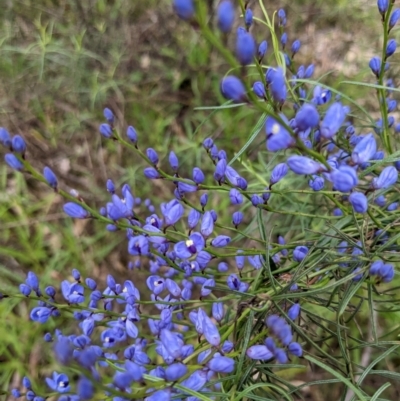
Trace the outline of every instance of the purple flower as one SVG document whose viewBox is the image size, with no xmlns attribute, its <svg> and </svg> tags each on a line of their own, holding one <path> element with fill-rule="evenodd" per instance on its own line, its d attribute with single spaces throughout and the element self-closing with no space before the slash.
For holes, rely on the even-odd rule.
<svg viewBox="0 0 400 401">
<path fill-rule="evenodd" d="M 11 144 L 12 150 L 18 153 L 24 154 L 26 150 L 26 144 L 23 138 L 19 135 L 15 135 L 12 139 Z"/>
<path fill-rule="evenodd" d="M 230 200 L 232 205 L 241 204 L 243 201 L 243 197 L 241 193 L 235 188 L 232 188 L 229 193 Z"/>
<path fill-rule="evenodd" d="M 180 362 L 178 362 L 170 365 L 166 367 L 165 372 L 165 379 L 168 381 L 176 381 L 186 374 L 188 370 L 187 366 Z"/>
<path fill-rule="evenodd" d="M 180 18 L 184 20 L 189 20 L 194 16 L 195 10 L 193 0 L 173 0 L 173 6 L 174 10 L 178 16 Z"/>
<path fill-rule="evenodd" d="M 233 25 L 235 18 L 235 10 L 234 6 L 230 0 L 224 0 L 218 5 L 217 12 L 217 24 L 219 29 L 224 33 L 228 33 L 231 29 Z"/>
<path fill-rule="evenodd" d="M 379 176 L 379 177 L 373 179 L 372 186 L 373 189 L 385 189 L 393 185 L 397 182 L 398 177 L 398 173 L 395 167 L 391 166 L 388 166 L 383 169 Z"/>
<path fill-rule="evenodd" d="M 356 172 L 353 168 L 345 165 L 338 168 L 339 169 L 334 169 L 329 175 L 335 189 L 342 192 L 348 192 L 354 188 L 358 184 L 358 180 Z"/>
<path fill-rule="evenodd" d="M 100 134 L 106 138 L 110 138 L 113 136 L 113 132 L 112 127 L 108 124 L 104 123 L 99 126 L 99 130 Z"/>
<path fill-rule="evenodd" d="M 320 126 L 320 131 L 323 138 L 329 139 L 333 137 L 338 131 L 342 125 L 345 119 L 346 115 L 344 108 L 342 104 L 337 102 L 331 105 L 328 109 Z"/>
<path fill-rule="evenodd" d="M 385 14 L 388 9 L 389 5 L 389 0 L 378 0 L 377 3 L 378 9 L 381 14 Z"/>
<path fill-rule="evenodd" d="M 104 117 L 105 117 L 109 124 L 113 124 L 115 119 L 113 112 L 108 108 L 104 108 L 103 113 Z"/>
<path fill-rule="evenodd" d="M 331 91 L 327 89 L 323 89 L 319 86 L 317 86 L 314 88 L 313 95 L 313 100 L 312 98 L 313 103 L 317 105 L 321 105 L 327 103 L 331 98 Z"/>
<path fill-rule="evenodd" d="M 160 178 L 160 175 L 158 171 L 153 167 L 148 167 L 144 169 L 143 172 L 146 178 L 151 179 L 155 179 Z"/>
<path fill-rule="evenodd" d="M 262 58 L 264 57 L 266 53 L 268 48 L 268 44 L 266 40 L 265 40 L 261 42 L 258 48 L 258 53 L 257 55 L 260 62 L 261 62 Z"/>
<path fill-rule="evenodd" d="M 48 386 L 49 386 L 51 390 L 56 391 L 60 393 L 69 392 L 70 390 L 69 381 L 68 377 L 64 374 L 58 374 L 57 372 L 53 372 L 51 380 L 50 378 L 46 378 L 46 382 Z"/>
<path fill-rule="evenodd" d="M 86 377 L 82 376 L 79 380 L 77 384 L 77 390 L 76 390 L 80 400 L 91 400 L 93 397 L 95 390 L 95 389 L 92 382 L 88 379 Z M 67 400 L 70 401 L 70 399 Z"/>
<path fill-rule="evenodd" d="M 272 70 L 270 77 L 271 82 L 270 84 L 270 88 L 271 94 L 274 100 L 279 103 L 282 104 L 286 99 L 287 94 L 285 78 L 283 71 L 284 70 L 280 67 L 277 68 Z"/>
<path fill-rule="evenodd" d="M 292 45 L 291 48 L 292 54 L 293 56 L 300 50 L 301 44 L 300 40 L 295 40 Z"/>
<path fill-rule="evenodd" d="M 179 242 L 174 246 L 174 250 L 178 258 L 182 259 L 186 259 L 199 252 L 204 248 L 205 242 L 203 236 L 199 233 L 195 232 L 190 235 L 188 240 Z"/>
<path fill-rule="evenodd" d="M 285 128 L 272 117 L 268 117 L 266 121 L 265 127 L 267 138 L 267 149 L 272 152 L 276 152 L 277 151 L 286 149 L 292 146 L 294 146 L 295 142 L 294 138 L 290 134 Z M 282 114 L 281 116 L 285 121 L 286 119 Z"/>
<path fill-rule="evenodd" d="M 235 361 L 231 358 L 224 356 L 214 356 L 207 364 L 208 368 L 215 372 L 222 373 L 231 373 L 234 371 L 235 365 Z"/>
<path fill-rule="evenodd" d="M 289 343 L 288 350 L 291 354 L 295 356 L 300 357 L 302 356 L 303 352 L 302 348 L 300 344 L 296 342 Z"/>
<path fill-rule="evenodd" d="M 392 11 L 392 13 L 390 17 L 389 24 L 389 30 L 391 30 L 396 24 L 400 18 L 400 9 L 398 8 L 396 8 L 396 9 Z"/>
<path fill-rule="evenodd" d="M 372 159 L 377 150 L 376 141 L 374 135 L 371 133 L 362 138 L 356 145 L 353 150 L 351 157 L 354 164 L 359 164 L 364 163 Z"/>
<path fill-rule="evenodd" d="M 275 351 L 274 355 L 276 359 L 279 364 L 284 364 L 288 362 L 288 357 L 285 351 L 281 348 L 277 348 Z"/>
<path fill-rule="evenodd" d="M 305 69 L 304 76 L 305 79 L 311 78 L 314 72 L 315 67 L 313 66 L 315 65 L 311 64 Z"/>
<path fill-rule="evenodd" d="M 317 126 L 319 122 L 319 116 L 318 112 L 315 107 L 311 104 L 304 104 L 299 110 L 296 115 L 294 120 L 296 128 L 301 131 L 305 131 L 310 128 L 313 128 Z"/>
<path fill-rule="evenodd" d="M 300 262 L 306 257 L 308 252 L 308 248 L 305 246 L 298 246 L 294 249 L 293 254 L 293 258 L 296 262 Z"/>
<path fill-rule="evenodd" d="M 23 169 L 23 165 L 15 155 L 11 153 L 7 153 L 4 157 L 5 162 L 13 169 L 19 171 L 20 171 Z"/>
<path fill-rule="evenodd" d="M 84 297 L 84 288 L 81 284 L 77 283 L 70 283 L 66 280 L 64 280 L 61 284 L 61 290 L 64 297 L 69 303 L 76 304 L 84 302 L 85 298 Z"/>
<path fill-rule="evenodd" d="M 230 243 L 231 239 L 229 236 L 223 235 L 219 235 L 211 241 L 211 246 L 219 248 L 224 247 Z"/>
<path fill-rule="evenodd" d="M 394 277 L 394 269 L 392 265 L 390 264 L 385 264 L 381 266 L 380 267 L 378 273 L 379 276 L 381 277 L 382 281 L 387 283 L 388 282 L 392 281 Z"/>
<path fill-rule="evenodd" d="M 252 63 L 257 50 L 256 47 L 256 43 L 252 35 L 248 32 L 239 28 L 237 33 L 236 46 L 236 55 L 240 63 L 244 66 Z"/>
<path fill-rule="evenodd" d="M 183 342 L 179 336 L 175 333 L 169 330 L 165 329 L 162 329 L 160 335 L 160 339 L 163 345 L 171 356 L 175 359 L 180 358 L 182 351 Z"/>
<path fill-rule="evenodd" d="M 246 27 L 248 27 L 248 28 L 252 25 L 253 19 L 253 13 L 250 8 L 247 8 L 245 12 L 244 18 Z"/>
<path fill-rule="evenodd" d="M 374 57 L 370 60 L 369 65 L 369 66 L 371 70 L 375 75 L 375 76 L 379 77 L 381 66 L 381 59 L 378 57 Z"/>
<path fill-rule="evenodd" d="M 253 85 L 253 91 L 259 98 L 264 99 L 266 98 L 266 92 L 264 84 L 260 81 L 256 81 Z"/>
<path fill-rule="evenodd" d="M 222 79 L 220 86 L 221 93 L 227 100 L 231 100 L 237 103 L 245 102 L 247 99 L 246 90 L 241 80 L 235 76 L 231 75 Z"/>
<path fill-rule="evenodd" d="M 213 322 L 201 308 L 199 308 L 198 315 L 198 319 L 202 320 L 203 333 L 205 338 L 211 345 L 216 347 L 220 345 L 220 335 L 217 327 Z"/>
<path fill-rule="evenodd" d="M 306 174 L 304 175 L 313 174 L 317 174 L 327 169 L 324 166 L 317 162 L 304 156 L 299 156 L 295 155 L 288 158 L 287 163 L 290 169 L 297 174 Z"/>
<path fill-rule="evenodd" d="M 246 354 L 248 357 L 254 360 L 268 360 L 274 357 L 273 356 L 273 355 L 265 345 L 254 345 L 247 349 Z"/>
<path fill-rule="evenodd" d="M 193 175 L 192 173 L 193 181 L 197 184 L 201 184 L 204 182 L 205 178 L 204 174 L 200 168 L 196 167 L 194 168 L 193 169 Z"/>
<path fill-rule="evenodd" d="M 50 318 L 52 311 L 50 308 L 44 307 L 36 307 L 31 311 L 30 316 L 31 320 L 40 322 L 42 324 L 44 323 Z"/>
<path fill-rule="evenodd" d="M 184 208 L 181 203 L 180 203 L 175 199 L 167 203 L 162 203 L 161 206 L 161 211 L 164 217 L 166 227 L 167 226 L 173 226 L 176 222 L 180 220 L 184 213 Z"/>
<path fill-rule="evenodd" d="M 214 174 L 214 178 L 219 182 L 221 182 L 223 179 L 225 175 L 225 172 L 227 167 L 227 163 L 225 159 L 220 159 L 216 165 Z"/>
<path fill-rule="evenodd" d="M 179 167 L 179 161 L 176 155 L 172 150 L 169 155 L 169 162 L 172 169 L 175 173 L 178 169 Z"/>
<path fill-rule="evenodd" d="M 5 128 L 1 127 L 0 128 L 0 143 L 4 146 L 11 149 L 11 137 L 9 133 Z"/>
<path fill-rule="evenodd" d="M 214 227 L 214 220 L 210 211 L 206 211 L 203 216 L 201 223 L 201 230 L 200 228 L 201 234 L 205 237 L 207 237 L 211 235 L 213 231 Z"/>
<path fill-rule="evenodd" d="M 294 303 L 289 309 L 287 313 L 289 318 L 292 320 L 294 320 L 299 316 L 301 308 L 299 303 Z"/>
<path fill-rule="evenodd" d="M 324 187 L 324 180 L 323 178 L 318 176 L 314 176 L 313 179 L 310 180 L 309 183 L 310 188 L 314 190 L 315 191 L 319 191 L 323 189 Z"/>
<path fill-rule="evenodd" d="M 27 274 L 27 277 L 25 281 L 26 285 L 36 292 L 40 291 L 39 290 L 39 280 L 37 276 L 34 272 L 29 271 Z"/>
<path fill-rule="evenodd" d="M 138 139 L 137 133 L 134 127 L 130 126 L 128 126 L 126 133 L 128 138 L 132 143 L 136 144 Z"/>
<path fill-rule="evenodd" d="M 366 213 L 368 209 L 368 201 L 366 197 L 363 193 L 358 192 L 355 192 L 351 193 L 348 199 L 352 206 L 355 212 L 360 213 Z"/>
<path fill-rule="evenodd" d="M 156 165 L 158 163 L 159 159 L 157 152 L 152 148 L 148 148 L 146 151 L 146 154 L 148 158 L 153 165 Z"/>
<path fill-rule="evenodd" d="M 65 213 L 69 216 L 73 218 L 83 219 L 88 218 L 90 217 L 90 213 L 80 205 L 72 202 L 67 202 L 69 203 L 64 204 L 63 209 Z"/>
<path fill-rule="evenodd" d="M 194 391 L 198 391 L 202 389 L 207 382 L 207 373 L 203 370 L 197 370 L 188 378 L 181 382 L 181 385 L 190 389 Z"/>
<path fill-rule="evenodd" d="M 205 297 L 211 294 L 213 287 L 215 287 L 215 280 L 212 278 L 208 279 L 207 279 L 202 286 L 201 291 L 200 293 L 201 297 Z"/>
<path fill-rule="evenodd" d="M 235 212 L 234 212 L 232 216 L 232 221 L 233 225 L 237 228 L 242 221 L 244 216 L 243 217 L 243 213 L 239 211 Z"/>
<path fill-rule="evenodd" d="M 395 40 L 394 39 L 390 39 L 387 45 L 386 52 L 386 57 L 389 57 L 395 53 L 397 46 L 397 44 Z"/>
<path fill-rule="evenodd" d="M 288 167 L 286 163 L 280 163 L 274 167 L 271 173 L 270 184 L 271 186 L 275 184 L 285 177 L 288 171 Z"/>
<path fill-rule="evenodd" d="M 149 241 L 145 236 L 141 235 L 137 236 L 134 236 L 129 239 L 128 248 L 128 252 L 132 255 L 148 255 L 149 253 Z"/>
</svg>

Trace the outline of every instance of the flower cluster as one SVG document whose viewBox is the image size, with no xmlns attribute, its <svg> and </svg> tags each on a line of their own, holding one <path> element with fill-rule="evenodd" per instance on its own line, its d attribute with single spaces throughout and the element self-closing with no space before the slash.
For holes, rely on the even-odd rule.
<svg viewBox="0 0 400 401">
<path fill-rule="evenodd" d="M 23 380 L 26 393 L 13 389 L 13 396 L 39 401 L 53 392 L 60 393 L 58 400 L 89 400 L 102 393 L 116 401 L 139 399 L 150 401 L 178 399 L 199 400 L 202 394 L 231 391 L 236 386 L 237 368 L 247 364 L 249 383 L 258 365 L 251 360 L 267 361 L 270 366 L 290 363 L 292 358 L 301 358 L 314 350 L 324 352 L 315 341 L 307 341 L 307 329 L 316 321 L 308 317 L 299 301 L 330 308 L 331 301 L 316 296 L 324 285 L 332 289 L 361 284 L 373 286 L 391 282 L 395 276 L 395 266 L 391 259 L 398 249 L 391 225 L 398 207 L 396 187 L 400 162 L 390 158 L 393 152 L 390 133 L 400 130 L 389 115 L 397 106 L 390 89 L 394 83 L 384 77 L 390 65 L 387 60 L 397 50 L 394 39 L 387 41 L 384 61 L 374 57 L 369 64 L 375 78 L 382 119 L 371 122 L 375 132 L 364 132 L 350 122 L 351 108 L 322 83 L 310 84 L 315 69 L 313 64 L 296 66 L 295 56 L 302 50 L 298 38 L 288 45 L 287 21 L 284 9 L 277 11 L 277 33 L 271 28 L 271 34 L 283 56 L 279 65 L 265 67 L 263 62 L 269 46 L 266 40 L 257 41 L 252 32 L 256 20 L 251 9 L 243 7 L 242 24 L 234 31 L 236 9 L 230 0 L 222 0 L 217 7 L 215 25 L 223 37 L 234 33 L 234 49 L 229 53 L 242 73 L 253 67 L 260 73 L 259 80 L 252 82 L 244 76 L 228 75 L 221 79 L 220 92 L 230 102 L 246 108 L 251 103 L 255 110 L 265 114 L 265 145 L 260 152 L 261 157 L 273 157 L 268 180 L 243 162 L 235 164 L 210 136 L 202 141 L 205 167 L 193 166 L 190 172 L 180 164 L 179 154 L 170 151 L 167 166 L 154 148 L 141 148 L 140 136 L 133 126 L 121 127 L 110 108 L 103 109 L 105 122 L 100 124 L 99 132 L 105 139 L 117 141 L 141 157 L 146 164 L 142 174 L 149 180 L 163 180 L 172 190 L 160 202 L 140 199 L 128 183 L 119 188 L 111 178 L 105 184 L 109 200 L 98 210 L 92 207 L 75 190 L 65 192 L 52 169 L 46 166 L 40 175 L 29 162 L 29 151 L 23 138 L 0 128 L 0 142 L 9 150 L 4 159 L 13 170 L 30 173 L 66 199 L 62 210 L 73 219 L 95 219 L 103 223 L 110 236 L 119 231 L 125 236 L 131 279 L 122 280 L 109 274 L 103 287 L 100 280 L 84 277 L 75 268 L 59 289 L 48 285 L 42 292 L 37 274 L 30 272 L 20 287 L 20 294 L 38 302 L 30 311 L 30 320 L 44 324 L 72 312 L 72 328 L 60 327 L 43 337 L 50 344 L 64 371 L 45 378 L 49 393 L 37 395 L 28 379 Z M 296 237 L 291 231 L 267 234 L 263 220 L 264 214 L 303 216 L 320 220 Z M 318 216 L 276 207 L 285 197 L 285 182 L 300 184 L 298 193 L 312 196 Z M 193 0 L 173 0 L 173 7 L 178 17 L 201 29 L 206 29 Z M 378 8 L 384 22 L 387 36 L 400 17 L 400 12 L 384 1 L 378 1 Z M 222 210 L 213 210 L 212 196 L 230 206 Z M 359 228 L 369 216 L 368 233 Z M 258 330 L 249 329 L 246 320 L 250 321 Z M 71 381 L 74 372 L 80 377 Z M 132 278 L 136 272 L 142 280 Z"/>
</svg>

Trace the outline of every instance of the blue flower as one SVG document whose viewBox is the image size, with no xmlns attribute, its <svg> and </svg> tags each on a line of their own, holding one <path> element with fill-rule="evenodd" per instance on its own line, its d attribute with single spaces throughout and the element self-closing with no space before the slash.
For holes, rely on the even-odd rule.
<svg viewBox="0 0 400 401">
<path fill-rule="evenodd" d="M 44 323 L 50 318 L 52 311 L 50 308 L 44 307 L 36 307 L 31 311 L 30 316 L 31 320 L 40 322 L 42 324 Z"/>
<path fill-rule="evenodd" d="M 320 126 L 320 130 L 321 134 L 325 139 L 329 139 L 333 137 L 338 131 L 342 125 L 345 119 L 346 115 L 345 110 L 342 104 L 337 102 L 331 105 L 328 109 Z"/>
<path fill-rule="evenodd" d="M 54 391 L 61 393 L 69 392 L 70 390 L 69 381 L 68 377 L 64 374 L 63 373 L 59 374 L 57 372 L 53 372 L 51 380 L 50 378 L 46 378 L 46 382 L 49 387 Z"/>
<path fill-rule="evenodd" d="M 294 120 L 296 128 L 301 131 L 305 131 L 310 128 L 313 128 L 317 126 L 319 122 L 319 116 L 318 112 L 315 107 L 311 104 L 304 104 L 299 110 L 296 115 Z"/>
<path fill-rule="evenodd" d="M 103 113 L 104 117 L 105 117 L 109 124 L 113 124 L 115 119 L 115 117 L 112 111 L 108 108 L 104 108 Z"/>
<path fill-rule="evenodd" d="M 255 41 L 253 37 L 249 32 L 243 31 L 239 28 L 238 30 L 236 42 L 236 55 L 240 63 L 244 66 L 252 63 L 257 50 Z"/>
<path fill-rule="evenodd" d="M 23 169 L 23 165 L 22 163 L 15 155 L 11 153 L 7 153 L 4 157 L 5 162 L 13 169 L 19 171 L 20 171 Z"/>
<path fill-rule="evenodd" d="M 64 204 L 63 209 L 65 213 L 69 216 L 73 218 L 83 219 L 88 218 L 90 217 L 90 213 L 80 205 L 72 202 L 67 202 L 69 203 Z"/>
<path fill-rule="evenodd" d="M 285 177 L 288 171 L 288 167 L 286 163 L 280 163 L 274 167 L 271 173 L 270 184 L 271 186 L 277 183 L 283 178 Z"/>
<path fill-rule="evenodd" d="M 351 157 L 354 164 L 359 164 L 364 163 L 372 159 L 376 152 L 377 148 L 376 141 L 374 135 L 371 133 L 362 138 L 356 145 L 353 150 Z"/>
<path fill-rule="evenodd" d="M 358 184 L 358 180 L 357 175 L 355 171 L 352 167 L 346 166 L 341 166 L 337 169 L 335 169 L 328 175 L 333 184 L 335 189 L 342 192 L 348 192 L 354 188 Z"/>
<path fill-rule="evenodd" d="M 222 79 L 220 86 L 221 93 L 226 99 L 231 100 L 237 103 L 245 102 L 247 99 L 246 90 L 243 84 L 240 79 L 235 76 L 231 75 L 226 77 Z"/>
<path fill-rule="evenodd" d="M 283 71 L 284 70 L 280 67 L 271 70 L 270 77 L 271 82 L 270 84 L 270 88 L 271 94 L 274 100 L 279 103 L 282 104 L 286 99 L 287 92 L 286 87 L 285 77 Z"/>
<path fill-rule="evenodd" d="M 18 153 L 24 154 L 26 150 L 26 144 L 23 138 L 19 135 L 15 135 L 12 139 L 11 144 L 12 150 Z"/>
<path fill-rule="evenodd" d="M 299 156 L 295 155 L 288 158 L 287 163 L 290 169 L 297 174 L 301 174 L 308 175 L 317 174 L 327 169 L 324 166 L 317 162 L 304 156 Z"/>
<path fill-rule="evenodd" d="M 246 354 L 248 357 L 254 360 L 267 360 L 272 359 L 274 355 L 272 353 L 265 345 L 253 345 L 247 349 Z"/>
<path fill-rule="evenodd" d="M 372 186 L 373 189 L 385 189 L 393 185 L 397 182 L 398 177 L 398 173 L 395 167 L 391 166 L 389 166 L 384 168 L 378 177 L 373 179 Z"/>
<path fill-rule="evenodd" d="M 235 10 L 234 6 L 230 0 L 224 0 L 218 5 L 217 12 L 217 24 L 219 29 L 224 33 L 228 33 L 231 29 L 233 25 L 235 18 Z"/>
<path fill-rule="evenodd" d="M 355 192 L 351 193 L 348 199 L 352 206 L 355 212 L 360 213 L 366 213 L 368 209 L 368 201 L 366 197 L 363 193 L 358 192 Z"/>
<path fill-rule="evenodd" d="M 184 20 L 190 20 L 194 15 L 195 11 L 194 4 L 193 0 L 173 0 L 173 7 L 178 17 Z"/>
<path fill-rule="evenodd" d="M 201 251 L 204 247 L 205 243 L 203 236 L 199 233 L 195 232 L 190 235 L 188 240 L 179 242 L 174 246 L 174 250 L 178 258 L 182 259 L 186 259 Z"/>
<path fill-rule="evenodd" d="M 272 152 L 277 152 L 275 151 L 283 150 L 295 145 L 295 141 L 287 130 L 278 122 L 272 117 L 268 117 L 265 124 L 265 128 L 267 139 L 267 149 Z M 280 116 L 286 120 L 283 115 Z"/>
</svg>

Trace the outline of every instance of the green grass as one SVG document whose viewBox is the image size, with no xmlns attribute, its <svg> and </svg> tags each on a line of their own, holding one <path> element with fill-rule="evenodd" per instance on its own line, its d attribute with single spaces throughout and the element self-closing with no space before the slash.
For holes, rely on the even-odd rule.
<svg viewBox="0 0 400 401">
<path fill-rule="evenodd" d="M 259 116 L 255 110 L 243 108 L 224 109 L 215 112 L 199 110 L 195 107 L 219 105 L 223 101 L 219 93 L 219 79 L 228 70 L 221 57 L 187 25 L 178 23 L 171 11 L 168 1 L 149 0 L 145 2 L 128 0 L 85 2 L 69 0 L 63 2 L 26 0 L 11 3 L 0 9 L 0 125 L 6 127 L 13 133 L 21 133 L 29 143 L 27 156 L 35 167 L 51 166 L 57 174 L 63 188 L 76 189 L 89 203 L 101 207 L 108 198 L 105 188 L 107 178 L 113 178 L 117 184 L 130 183 L 135 195 L 142 197 L 156 193 L 158 202 L 167 200 L 170 195 L 170 187 L 164 183 L 151 185 L 142 176 L 143 163 L 134 154 L 114 143 L 102 139 L 98 133 L 98 125 L 102 120 L 102 109 L 106 106 L 112 108 L 118 119 L 118 128 L 123 132 L 129 124 L 138 130 L 141 147 L 152 146 L 159 152 L 163 163 L 167 163 L 168 152 L 173 149 L 178 155 L 184 170 L 190 171 L 195 164 L 207 170 L 212 166 L 201 148 L 202 140 L 209 136 L 216 138 L 219 147 L 226 150 L 230 157 L 245 144 Z M 62 213 L 62 199 L 42 185 L 0 166 L 0 288 L 6 292 L 16 291 L 29 269 L 40 275 L 42 286 L 65 279 L 75 267 L 83 273 L 104 279 L 109 272 L 126 277 L 125 237 L 123 233 L 111 235 L 97 222 L 74 222 Z M 13 302 L 0 302 L 0 315 L 2 319 L 0 350 L 0 390 L 7 391 L 11 382 L 17 384 L 20 374 L 28 373 L 36 378 L 50 373 L 52 365 L 42 346 L 43 326 L 28 323 L 28 304 Z M 309 33 L 301 31 L 305 23 L 315 24 L 316 29 L 344 31 L 351 29 L 356 34 L 369 18 L 373 27 L 380 25 L 375 10 L 345 1 L 304 1 L 288 2 L 290 23 L 290 42 L 299 35 L 305 44 L 312 43 Z M 269 177 L 270 163 L 266 152 L 255 152 L 261 148 L 265 150 L 263 130 L 242 157 L 242 169 L 259 176 L 257 190 L 262 189 L 263 181 Z M 288 216 L 278 222 L 283 232 L 290 227 L 295 233 L 320 227 L 307 224 L 305 219 Z M 272 206 L 309 212 L 313 207 L 305 196 L 298 200 L 287 199 L 285 204 Z M 347 78 L 348 70 L 331 73 L 325 83 L 340 90 L 339 82 Z M 213 207 L 220 210 L 228 207 L 228 201 L 217 192 L 211 200 Z M 362 69 L 358 79 L 363 80 L 367 71 L 368 57 L 358 63 Z M 360 44 L 362 54 L 373 38 L 365 35 Z M 347 95 L 360 97 L 360 87 L 353 87 Z M 265 222 L 270 228 L 277 222 L 268 216 Z M 344 55 L 345 46 L 334 56 L 339 60 Z M 307 57 L 314 55 L 308 46 Z M 286 185 L 290 188 L 294 181 L 288 181 Z M 334 60 L 327 64 L 333 69 Z"/>
</svg>

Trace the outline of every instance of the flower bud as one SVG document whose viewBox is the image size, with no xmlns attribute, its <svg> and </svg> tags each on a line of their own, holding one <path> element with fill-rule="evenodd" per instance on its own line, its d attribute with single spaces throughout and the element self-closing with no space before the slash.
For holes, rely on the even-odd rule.
<svg viewBox="0 0 400 401">
<path fill-rule="evenodd" d="M 23 169 L 23 165 L 15 155 L 11 153 L 9 153 L 4 156 L 4 158 L 5 162 L 13 169 L 19 171 L 20 171 Z"/>
<path fill-rule="evenodd" d="M 348 199 L 352 206 L 355 212 L 360 213 L 366 213 L 368 209 L 368 201 L 366 197 L 363 193 L 358 192 L 355 192 L 351 193 Z"/>
<path fill-rule="evenodd" d="M 108 123 L 112 125 L 114 122 L 115 117 L 114 116 L 113 112 L 108 108 L 104 108 L 103 113 L 104 116 Z"/>
<path fill-rule="evenodd" d="M 250 33 L 245 31 L 243 32 L 239 29 L 237 34 L 236 45 L 236 56 L 240 63 L 244 66 L 252 63 L 257 50 L 256 47 L 256 43 L 253 37 Z"/>
<path fill-rule="evenodd" d="M 248 28 L 252 25 L 253 19 L 253 13 L 250 8 L 247 8 L 245 12 L 244 19 L 246 27 Z"/>
<path fill-rule="evenodd" d="M 315 107 L 311 104 L 304 104 L 299 110 L 296 115 L 294 120 L 296 128 L 301 131 L 305 131 L 310 128 L 313 128 L 317 126 L 319 122 L 319 116 L 318 112 Z"/>
<path fill-rule="evenodd" d="M 299 156 L 295 155 L 288 158 L 287 163 L 290 169 L 297 174 L 306 174 L 304 175 L 312 174 L 316 174 L 327 169 L 324 166 L 317 162 L 304 156 Z"/>
<path fill-rule="evenodd" d="M 266 97 L 266 93 L 264 85 L 261 81 L 256 81 L 253 85 L 253 91 L 256 95 L 258 97 L 262 99 L 265 99 Z"/>
<path fill-rule="evenodd" d="M 100 125 L 99 130 L 100 134 L 106 138 L 111 138 L 113 135 L 112 127 L 108 124 L 104 123 Z"/>
<path fill-rule="evenodd" d="M 231 75 L 224 78 L 221 82 L 220 87 L 222 95 L 228 100 L 231 100 L 237 103 L 243 102 L 247 100 L 246 91 L 244 86 L 240 79 L 235 76 Z M 210 147 L 211 148 L 212 144 Z"/>
<path fill-rule="evenodd" d="M 23 138 L 19 135 L 15 135 L 12 139 L 11 145 L 13 150 L 18 153 L 24 154 L 26 150 L 26 144 Z"/>
<path fill-rule="evenodd" d="M 389 0 L 377 0 L 377 4 L 380 14 L 385 14 L 388 9 L 389 5 Z"/>
<path fill-rule="evenodd" d="M 219 29 L 224 33 L 228 33 L 231 29 L 233 25 L 235 18 L 235 9 L 233 3 L 229 0 L 224 0 L 218 5 L 217 12 L 217 24 Z"/>
<path fill-rule="evenodd" d="M 398 8 L 396 8 L 396 9 L 392 11 L 392 13 L 390 17 L 389 24 L 389 31 L 394 27 L 400 18 L 400 9 Z"/>
<path fill-rule="evenodd" d="M 90 213 L 80 205 L 72 202 L 67 202 L 69 203 L 64 204 L 63 209 L 65 213 L 69 216 L 73 218 L 84 219 L 90 217 Z"/>
<path fill-rule="evenodd" d="M 55 189 L 57 188 L 58 184 L 57 178 L 53 171 L 48 167 L 46 166 L 43 171 L 43 175 L 49 186 Z"/>
<path fill-rule="evenodd" d="M 173 0 L 173 6 L 174 10 L 179 18 L 180 18 L 187 21 L 191 19 L 194 15 L 195 11 L 194 4 L 193 0 Z"/>
<path fill-rule="evenodd" d="M 266 40 L 265 40 L 261 42 L 258 48 L 257 56 L 258 56 L 259 61 L 261 61 L 265 55 L 267 51 L 268 47 L 268 44 Z"/>
<path fill-rule="evenodd" d="M 136 144 L 138 139 L 137 134 L 137 133 L 134 127 L 130 126 L 129 126 L 126 133 L 128 138 L 132 143 Z"/>
</svg>

